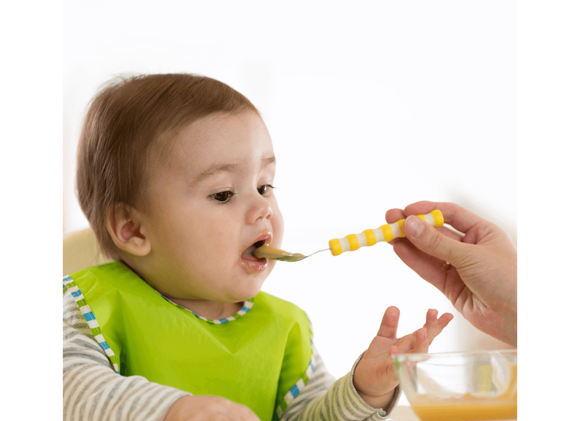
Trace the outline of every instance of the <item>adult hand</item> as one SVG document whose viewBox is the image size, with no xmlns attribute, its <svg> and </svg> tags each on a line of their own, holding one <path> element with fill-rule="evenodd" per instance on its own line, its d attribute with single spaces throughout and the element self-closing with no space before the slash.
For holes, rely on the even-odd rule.
<svg viewBox="0 0 580 421">
<path fill-rule="evenodd" d="M 198 395 L 196 396 L 188 396 L 180 398 L 173 404 L 165 415 L 165 416 L 158 421 L 260 421 L 258 417 L 247 407 L 243 405 L 235 403 L 228 399 L 217 396 L 212 396 Z"/>
<path fill-rule="evenodd" d="M 456 204 L 422 201 L 411 204 L 404 209 L 389 209 L 386 214 L 387 223 L 393 223 L 400 219 L 407 218 L 402 228 L 407 238 L 397 238 L 391 242 L 395 252 L 401 260 L 423 278 L 444 293 L 458 311 L 476 328 L 514 347 L 517 345 L 517 253 L 514 243 L 505 231 Z M 420 219 L 411 215 L 428 213 L 437 208 L 443 213 L 445 222 L 460 232 L 455 231 L 446 227 L 434 228 Z"/>
</svg>

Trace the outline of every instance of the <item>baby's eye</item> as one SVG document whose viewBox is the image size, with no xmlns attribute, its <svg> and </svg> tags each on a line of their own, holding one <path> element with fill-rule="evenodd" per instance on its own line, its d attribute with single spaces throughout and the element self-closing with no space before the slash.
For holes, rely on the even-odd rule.
<svg viewBox="0 0 580 421">
<path fill-rule="evenodd" d="M 211 198 L 215 201 L 219 203 L 226 203 L 230 201 L 230 200 L 234 195 L 235 194 L 231 191 L 225 191 L 217 193 L 216 193 L 209 196 Z"/>
<path fill-rule="evenodd" d="M 267 184 L 268 185 L 263 185 L 258 187 L 258 191 L 261 195 L 266 196 L 268 193 L 268 191 L 270 188 L 273 189 L 275 188 L 271 185 Z"/>
</svg>

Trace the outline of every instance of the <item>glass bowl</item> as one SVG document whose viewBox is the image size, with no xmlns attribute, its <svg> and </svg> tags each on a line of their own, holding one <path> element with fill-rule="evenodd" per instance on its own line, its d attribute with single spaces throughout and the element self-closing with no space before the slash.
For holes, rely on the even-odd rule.
<svg viewBox="0 0 580 421">
<path fill-rule="evenodd" d="M 517 351 L 513 350 L 460 353 L 404 354 L 393 355 L 394 366 L 402 388 L 417 416 L 423 421 L 507 420 L 517 419 Z"/>
</svg>

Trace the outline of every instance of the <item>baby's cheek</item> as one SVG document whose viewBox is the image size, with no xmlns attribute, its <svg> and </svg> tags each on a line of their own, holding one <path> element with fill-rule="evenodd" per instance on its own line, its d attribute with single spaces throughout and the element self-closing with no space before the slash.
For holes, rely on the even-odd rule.
<svg viewBox="0 0 580 421">
<path fill-rule="evenodd" d="M 280 247 L 282 243 L 284 231 L 284 223 L 282 215 L 280 211 L 276 208 L 272 222 L 274 237 L 273 247 Z"/>
<path fill-rule="evenodd" d="M 216 272 L 221 272 L 224 270 L 230 270 L 232 266 L 237 266 L 241 257 L 241 253 L 239 245 L 239 240 L 232 238 L 223 242 L 214 244 L 211 252 L 208 252 L 205 258 L 206 262 L 210 263 Z"/>
</svg>

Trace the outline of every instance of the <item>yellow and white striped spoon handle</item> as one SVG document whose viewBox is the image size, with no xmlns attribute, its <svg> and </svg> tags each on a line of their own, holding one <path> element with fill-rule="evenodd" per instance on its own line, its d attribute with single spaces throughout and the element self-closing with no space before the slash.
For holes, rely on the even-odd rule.
<svg viewBox="0 0 580 421">
<path fill-rule="evenodd" d="M 388 242 L 395 238 L 404 237 L 403 226 L 405 219 L 400 219 L 396 223 L 383 225 L 378 228 L 366 230 L 358 234 L 351 234 L 339 239 L 333 239 L 329 241 L 330 250 L 333 256 L 337 256 L 347 251 L 354 251 L 365 246 L 371 246 L 379 242 L 384 241 Z M 420 214 L 416 216 L 422 219 L 432 226 L 437 227 L 443 226 L 444 222 L 443 216 L 440 210 L 436 210 L 424 215 Z"/>
</svg>

